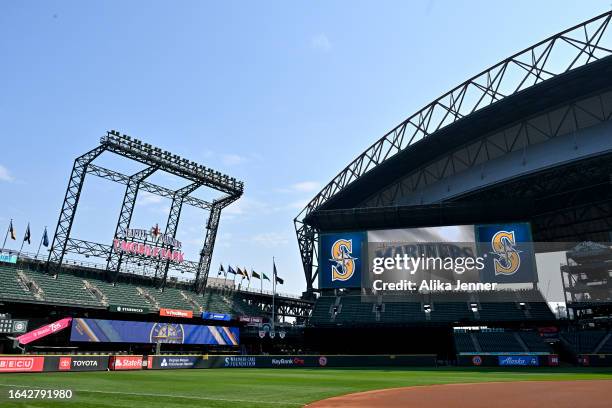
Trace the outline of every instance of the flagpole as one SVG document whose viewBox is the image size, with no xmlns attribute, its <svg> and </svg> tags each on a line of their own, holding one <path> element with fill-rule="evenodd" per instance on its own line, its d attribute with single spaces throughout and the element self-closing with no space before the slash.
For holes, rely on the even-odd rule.
<svg viewBox="0 0 612 408">
<path fill-rule="evenodd" d="M 43 235 L 41 238 L 36 255 L 36 259 L 38 258 L 39 254 L 43 241 L 45 234 L 44 232 Z M 47 226 L 45 226 L 45 233 L 47 229 Z"/>
<path fill-rule="evenodd" d="M 272 331 L 275 331 L 275 295 L 276 279 L 275 260 L 273 256 L 273 293 L 272 312 Z"/>
<path fill-rule="evenodd" d="M 2 252 L 4 252 L 5 246 L 8 236 L 10 229 L 11 224 L 12 226 L 12 219 L 11 219 L 5 235 L 4 242 L 3 240 Z"/>
<path fill-rule="evenodd" d="M 22 241 L 18 255 L 20 257 L 23 247 L 23 246 L 25 242 L 25 236 L 24 234 L 24 239 Z M 30 223 L 29 222 L 26 230 L 26 234 L 29 230 L 29 227 Z"/>
</svg>

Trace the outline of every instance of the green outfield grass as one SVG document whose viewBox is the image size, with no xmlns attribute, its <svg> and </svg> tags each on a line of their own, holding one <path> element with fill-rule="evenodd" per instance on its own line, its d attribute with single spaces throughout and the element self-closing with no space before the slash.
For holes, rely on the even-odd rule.
<svg viewBox="0 0 612 408">
<path fill-rule="evenodd" d="M 0 407 L 106 407 L 119 408 L 230 407 L 237 408 L 288 407 L 295 408 L 316 400 L 338 395 L 374 389 L 434 384 L 502 381 L 612 379 L 612 369 L 580 368 L 484 369 L 458 368 L 400 369 L 215 369 L 121 372 L 57 373 L 31 374 L 0 374 Z M 7 399 L 9 389 L 20 388 L 71 389 L 74 394 L 73 399 L 60 401 L 44 400 L 12 401 Z"/>
</svg>

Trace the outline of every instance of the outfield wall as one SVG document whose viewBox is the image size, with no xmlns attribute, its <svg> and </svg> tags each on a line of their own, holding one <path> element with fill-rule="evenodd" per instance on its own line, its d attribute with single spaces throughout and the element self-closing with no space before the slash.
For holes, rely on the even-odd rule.
<svg viewBox="0 0 612 408">
<path fill-rule="evenodd" d="M 150 356 L 136 355 L 2 355 L 0 359 L 0 373 L 31 372 L 92 371 L 107 371 L 156 369 L 202 369 L 225 368 L 280 368 L 373 367 L 431 367 L 436 366 L 436 355 L 430 355 L 288 355 L 269 356 L 255 355 L 154 355 Z"/>
<path fill-rule="evenodd" d="M 577 357 L 577 364 L 582 366 L 589 367 L 608 367 L 612 366 L 612 354 L 579 354 Z"/>
<path fill-rule="evenodd" d="M 492 367 L 532 367 L 545 366 L 550 367 L 559 365 L 559 356 L 554 354 L 520 353 L 471 353 L 464 355 L 457 355 L 457 364 L 460 366 L 468 366 L 477 367 L 481 366 Z"/>
<path fill-rule="evenodd" d="M 163 356 L 149 356 L 147 366 L 151 369 L 207 368 L 266 368 L 335 367 L 389 367 L 408 366 L 412 367 L 419 366 L 436 366 L 436 355 L 332 355 L 328 356 L 320 355 L 308 355 L 252 356 L 246 355 L 216 356 L 195 356 L 191 355 L 179 356 L 161 355 Z"/>
</svg>

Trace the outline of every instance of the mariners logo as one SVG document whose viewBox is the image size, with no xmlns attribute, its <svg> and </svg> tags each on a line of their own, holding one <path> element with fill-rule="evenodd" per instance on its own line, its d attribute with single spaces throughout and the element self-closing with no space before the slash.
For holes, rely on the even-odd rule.
<svg viewBox="0 0 612 408">
<path fill-rule="evenodd" d="M 512 275 L 517 272 L 521 264 L 520 251 L 516 249 L 515 231 L 499 231 L 491 238 L 492 253 L 495 257 L 494 264 L 495 275 Z"/>
<path fill-rule="evenodd" d="M 355 262 L 357 258 L 352 256 L 353 248 L 352 240 L 339 239 L 331 246 L 331 254 L 332 258 L 329 260 L 335 263 L 331 266 L 332 272 L 332 281 L 347 281 L 352 277 L 355 271 Z"/>
<path fill-rule="evenodd" d="M 151 329 L 150 334 L 150 343 L 161 343 L 184 344 L 184 330 L 182 324 L 164 323 L 155 323 Z"/>
</svg>

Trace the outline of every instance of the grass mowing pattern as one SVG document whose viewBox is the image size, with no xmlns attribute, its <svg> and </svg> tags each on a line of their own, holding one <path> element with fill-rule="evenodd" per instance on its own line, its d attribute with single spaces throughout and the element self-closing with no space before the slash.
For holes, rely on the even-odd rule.
<svg viewBox="0 0 612 408">
<path fill-rule="evenodd" d="M 376 389 L 433 384 L 503 381 L 612 379 L 612 368 L 599 369 L 593 368 L 495 368 L 361 369 L 200 369 L 117 372 L 48 373 L 40 374 L 0 374 L 0 407 L 32 407 L 95 408 L 99 407 L 120 408 L 183 408 L 200 407 L 223 408 L 295 408 L 316 400 L 338 395 Z M 75 396 L 70 400 L 7 400 L 8 390 L 18 388 L 72 389 Z"/>
</svg>

